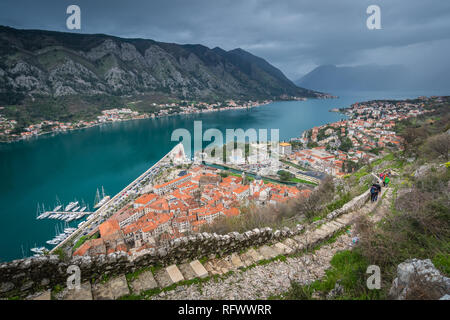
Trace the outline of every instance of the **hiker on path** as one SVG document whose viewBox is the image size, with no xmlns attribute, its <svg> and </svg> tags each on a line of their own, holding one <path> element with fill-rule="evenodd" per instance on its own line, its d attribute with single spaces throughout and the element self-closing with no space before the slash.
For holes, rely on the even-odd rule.
<svg viewBox="0 0 450 320">
<path fill-rule="evenodd" d="M 376 202 L 378 198 L 378 194 L 381 193 L 381 187 L 379 183 L 378 183 L 373 184 L 377 187 L 377 192 L 375 196 L 375 200 Z"/>
<path fill-rule="evenodd" d="M 371 198 L 371 202 L 375 202 L 377 199 L 379 190 L 377 186 L 374 184 L 373 184 L 370 189 Z"/>
<path fill-rule="evenodd" d="M 384 177 L 383 186 L 387 187 L 390 181 L 389 177 L 387 175 Z"/>
<path fill-rule="evenodd" d="M 381 185 L 377 182 L 376 181 L 375 186 L 377 187 L 379 194 L 381 191 Z"/>
</svg>

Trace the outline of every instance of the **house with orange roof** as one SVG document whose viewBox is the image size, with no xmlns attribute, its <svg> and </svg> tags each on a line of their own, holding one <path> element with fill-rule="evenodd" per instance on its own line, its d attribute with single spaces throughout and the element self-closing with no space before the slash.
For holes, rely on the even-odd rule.
<svg viewBox="0 0 450 320">
<path fill-rule="evenodd" d="M 106 254 L 106 247 L 102 238 L 96 238 L 98 239 L 93 239 L 89 240 L 84 243 L 75 251 L 73 255 L 76 256 L 81 256 L 88 255 L 93 256 L 95 255 Z"/>
<path fill-rule="evenodd" d="M 240 214 L 240 210 L 238 208 L 234 207 L 231 208 L 223 210 L 223 212 L 226 217 L 230 217 L 237 216 Z"/>
<path fill-rule="evenodd" d="M 137 198 L 134 202 L 134 208 L 136 208 L 148 205 L 149 204 L 156 200 L 158 197 L 156 194 L 152 193 L 147 193 L 149 194 L 145 194 Z"/>
<path fill-rule="evenodd" d="M 162 184 L 156 185 L 153 188 L 154 192 L 159 195 L 161 195 L 173 189 L 184 182 L 192 179 L 192 175 L 193 174 L 189 173 L 185 175 L 172 180 Z"/>
<path fill-rule="evenodd" d="M 155 201 L 149 205 L 143 208 L 146 214 L 150 212 L 159 213 L 169 213 L 169 205 L 166 199 L 164 198 L 159 198 L 159 199 Z"/>
<path fill-rule="evenodd" d="M 249 194 L 250 188 L 249 190 L 249 185 L 241 185 L 233 190 L 233 194 L 235 194 L 238 200 L 241 200 L 248 196 Z"/>
<path fill-rule="evenodd" d="M 103 238 L 114 233 L 115 233 L 120 230 L 120 227 L 118 221 L 115 219 L 109 219 L 99 225 L 100 236 Z"/>
</svg>

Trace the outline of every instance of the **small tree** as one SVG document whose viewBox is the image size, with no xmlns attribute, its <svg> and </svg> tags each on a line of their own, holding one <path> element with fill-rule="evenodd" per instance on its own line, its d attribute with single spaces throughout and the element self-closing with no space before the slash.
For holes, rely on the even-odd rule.
<svg viewBox="0 0 450 320">
<path fill-rule="evenodd" d="M 432 156 L 434 155 L 441 156 L 447 161 L 449 160 L 450 142 L 450 135 L 446 133 L 441 134 L 430 137 L 426 142 L 425 145 L 425 150 L 429 152 Z"/>
</svg>

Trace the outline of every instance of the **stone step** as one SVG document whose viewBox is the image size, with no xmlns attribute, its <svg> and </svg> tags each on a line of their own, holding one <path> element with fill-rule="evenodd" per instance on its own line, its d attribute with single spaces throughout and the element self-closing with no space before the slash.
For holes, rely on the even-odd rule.
<svg viewBox="0 0 450 320">
<path fill-rule="evenodd" d="M 240 254 L 239 256 L 245 268 L 251 265 L 256 262 L 247 252 Z"/>
<path fill-rule="evenodd" d="M 324 239 L 327 233 L 325 230 L 315 230 L 315 231 L 311 233 L 306 236 L 306 240 L 308 241 L 308 247 L 313 243 L 314 243 L 321 240 L 322 239 Z"/>
<path fill-rule="evenodd" d="M 329 233 L 333 233 L 340 229 L 342 227 L 339 225 L 335 224 L 331 222 L 330 222 L 326 224 L 326 227 L 329 232 Z"/>
<path fill-rule="evenodd" d="M 114 279 L 110 280 L 109 283 L 115 300 L 116 299 L 126 295 L 130 294 L 130 293 L 127 281 L 125 275 L 124 275 L 113 278 Z"/>
<path fill-rule="evenodd" d="M 193 270 L 189 263 L 184 263 L 180 265 L 178 265 L 178 267 L 184 278 L 184 279 L 189 280 L 196 278 L 196 275 Z"/>
<path fill-rule="evenodd" d="M 215 268 L 218 272 L 220 274 L 225 274 L 234 269 L 235 269 L 233 265 L 225 258 L 221 259 L 219 259 L 215 260 Z"/>
<path fill-rule="evenodd" d="M 320 228 L 316 229 L 312 232 L 311 236 L 316 235 L 320 235 L 318 236 L 322 237 L 330 232 L 325 225 L 322 225 Z"/>
<path fill-rule="evenodd" d="M 170 278 L 173 283 L 176 283 L 184 280 L 184 278 L 182 274 L 176 265 L 174 264 L 175 265 L 168 266 L 166 269 L 166 271 Z"/>
<path fill-rule="evenodd" d="M 339 221 L 331 221 L 330 223 L 334 225 L 339 228 L 343 227 L 343 224 L 338 222 Z"/>
<path fill-rule="evenodd" d="M 48 291 L 41 292 L 37 294 L 37 295 L 30 299 L 33 300 L 51 300 L 51 290 L 46 290 Z"/>
<path fill-rule="evenodd" d="M 327 236 L 329 234 L 323 231 L 319 232 L 316 229 L 316 231 L 308 235 L 306 238 L 307 243 L 306 244 L 306 248 L 310 248 L 314 246 L 319 242 L 323 241 Z"/>
<path fill-rule="evenodd" d="M 153 289 L 158 287 L 158 285 L 151 271 L 150 270 L 142 273 L 138 275 L 138 277 L 130 282 L 130 286 L 133 292 L 139 294 L 145 291 Z"/>
<path fill-rule="evenodd" d="M 341 222 L 346 225 L 348 225 L 352 219 L 352 216 L 349 214 L 347 214 L 340 217 L 340 222 Z"/>
<path fill-rule="evenodd" d="M 266 245 L 264 245 L 258 249 L 258 251 L 264 258 L 265 259 L 270 259 L 275 257 L 279 254 L 278 251 L 274 250 L 274 249 Z"/>
<path fill-rule="evenodd" d="M 275 244 L 274 243 L 274 248 L 278 249 L 280 252 L 281 250 L 281 254 L 289 254 L 293 253 L 293 250 L 284 244 L 280 242 L 279 242 Z"/>
<path fill-rule="evenodd" d="M 325 235 L 333 232 L 335 227 L 333 225 L 326 223 L 328 224 L 323 224 L 320 228 L 315 231 L 319 232 L 321 235 Z"/>
<path fill-rule="evenodd" d="M 92 291 L 93 299 L 96 300 L 113 300 L 114 298 L 110 287 L 108 283 L 97 283 L 92 286 Z"/>
<path fill-rule="evenodd" d="M 99 283 L 95 284 L 92 290 L 94 300 L 114 300 L 129 294 L 129 290 L 127 281 L 125 275 L 121 275 L 111 279 L 105 283 Z"/>
<path fill-rule="evenodd" d="M 341 217 L 340 217 L 335 220 L 335 221 L 343 225 L 345 225 L 348 223 Z"/>
<path fill-rule="evenodd" d="M 296 241 L 297 245 L 297 250 L 300 251 L 306 249 L 308 246 L 308 242 L 306 236 L 306 234 L 302 234 L 304 235 L 298 235 L 293 237 L 293 240 Z"/>
<path fill-rule="evenodd" d="M 287 246 L 294 252 L 298 249 L 298 245 L 296 241 L 290 238 L 288 238 L 283 241 L 283 244 Z"/>
<path fill-rule="evenodd" d="M 253 261 L 253 263 L 256 263 L 264 259 L 264 256 L 259 253 L 259 252 L 252 248 L 246 252 L 246 255 L 250 257 Z"/>
<path fill-rule="evenodd" d="M 159 270 L 155 273 L 154 277 L 157 283 L 160 288 L 164 288 L 169 286 L 173 284 L 173 282 L 170 277 L 166 270 L 166 268 Z"/>
<path fill-rule="evenodd" d="M 215 266 L 211 260 L 209 261 L 207 261 L 204 265 L 204 266 L 208 273 L 212 275 L 216 275 L 220 273 L 215 269 Z"/>
<path fill-rule="evenodd" d="M 208 276 L 208 272 L 205 268 L 200 262 L 199 260 L 195 260 L 189 263 L 189 264 L 193 271 L 196 277 L 201 278 L 205 278 Z"/>
<path fill-rule="evenodd" d="M 232 253 L 230 257 L 230 260 L 233 266 L 237 268 L 243 268 L 244 266 L 244 265 L 239 256 L 237 253 Z"/>
<path fill-rule="evenodd" d="M 85 282 L 81 284 L 79 289 L 75 289 L 77 288 L 71 290 L 67 289 L 67 293 L 63 296 L 63 300 L 93 300 L 92 287 L 90 283 L 89 282 Z"/>
</svg>

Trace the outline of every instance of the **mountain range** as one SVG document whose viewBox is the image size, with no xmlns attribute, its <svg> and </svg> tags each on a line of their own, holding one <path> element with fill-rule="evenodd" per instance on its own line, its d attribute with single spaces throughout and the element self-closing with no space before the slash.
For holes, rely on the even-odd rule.
<svg viewBox="0 0 450 320">
<path fill-rule="evenodd" d="M 87 95 L 136 96 L 144 94 L 157 94 L 178 99 L 208 100 L 233 99 L 251 100 L 262 99 L 274 99 L 294 97 L 318 97 L 320 93 L 297 86 L 280 71 L 265 60 L 241 49 L 226 51 L 218 47 L 211 49 L 202 45 L 179 44 L 159 42 L 146 39 L 128 39 L 102 34 L 85 34 L 35 30 L 22 30 L 0 26 L 0 104 L 20 104 L 27 99 L 44 96 L 55 97 L 78 95 Z"/>
<path fill-rule="evenodd" d="M 316 68 L 295 82 L 297 85 L 307 87 L 316 90 L 329 92 L 344 91 L 379 91 L 412 90 L 449 89 L 450 77 L 450 70 L 439 69 L 437 70 L 430 70 L 423 66 L 387 65 L 372 65 L 347 66 L 323 65 Z"/>
</svg>

